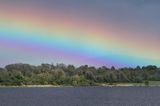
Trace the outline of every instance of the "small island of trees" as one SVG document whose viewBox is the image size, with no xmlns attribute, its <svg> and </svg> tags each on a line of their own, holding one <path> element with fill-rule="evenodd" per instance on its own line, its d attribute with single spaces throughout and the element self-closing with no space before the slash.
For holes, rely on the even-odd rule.
<svg viewBox="0 0 160 106">
<path fill-rule="evenodd" d="M 42 64 L 38 66 L 28 65 L 30 64 L 25 64 L 19 63 L 21 64 L 12 64 L 8 65 L 3 68 L 0 68 L 0 85 L 3 86 L 12 86 L 33 85 L 49 85 L 76 86 L 95 86 L 104 84 L 108 84 L 110 85 L 118 83 L 144 83 L 145 85 L 149 85 L 149 81 L 160 81 L 160 69 L 156 66 L 152 65 L 140 67 L 138 66 L 135 68 L 121 68 L 117 69 L 114 67 L 108 68 L 104 66 L 98 68 L 85 65 L 78 67 L 76 67 L 72 65 L 59 64 L 55 65 L 51 64 Z"/>
</svg>

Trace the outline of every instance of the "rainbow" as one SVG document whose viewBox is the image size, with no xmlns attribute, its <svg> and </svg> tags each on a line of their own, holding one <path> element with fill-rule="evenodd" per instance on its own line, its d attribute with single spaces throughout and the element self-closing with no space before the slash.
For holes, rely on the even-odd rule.
<svg viewBox="0 0 160 106">
<path fill-rule="evenodd" d="M 0 47 L 1 51 L 0 58 L 0 64 L 3 64 L 19 62 L 28 62 L 38 64 L 42 62 L 49 62 L 70 64 L 81 65 L 85 64 L 97 66 L 101 66 L 105 65 L 107 66 L 128 67 L 147 65 L 151 64 L 155 65 L 160 66 L 160 49 L 156 46 L 160 45 L 157 39 L 154 39 L 150 34 L 146 32 L 136 33 L 137 32 L 131 33 L 126 29 L 121 26 L 117 26 L 115 29 L 112 24 L 109 23 L 104 25 L 104 24 L 100 22 L 96 22 L 79 16 L 72 17 L 60 11 L 48 10 L 43 10 L 39 8 L 38 11 L 30 10 L 16 7 L 0 7 Z M 140 35 L 143 34 L 143 36 L 135 37 L 135 35 Z M 154 42 L 151 44 L 147 42 Z M 124 32 L 121 30 L 127 30 Z"/>
</svg>

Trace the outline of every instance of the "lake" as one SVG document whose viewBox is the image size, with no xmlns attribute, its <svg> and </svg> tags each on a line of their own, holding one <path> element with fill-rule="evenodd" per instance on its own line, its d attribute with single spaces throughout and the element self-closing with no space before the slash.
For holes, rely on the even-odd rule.
<svg viewBox="0 0 160 106">
<path fill-rule="evenodd" d="M 0 106 L 160 106 L 160 87 L 63 87 L 57 88 L 59 87 L 55 88 L 0 88 Z"/>
</svg>

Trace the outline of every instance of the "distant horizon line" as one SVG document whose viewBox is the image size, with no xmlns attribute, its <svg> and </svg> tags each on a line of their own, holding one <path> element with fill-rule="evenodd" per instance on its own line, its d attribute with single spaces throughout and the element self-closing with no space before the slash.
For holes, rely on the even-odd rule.
<svg viewBox="0 0 160 106">
<path fill-rule="evenodd" d="M 43 62 L 39 64 L 34 64 L 22 62 L 14 62 L 16 63 L 11 63 L 1 66 L 1 65 L 0 63 L 0 68 L 4 68 L 9 65 L 18 65 L 19 64 L 26 65 L 37 66 L 35 67 L 40 66 L 44 64 L 49 65 L 55 65 L 53 66 L 62 65 L 67 66 L 71 65 L 75 67 L 76 68 L 83 66 L 93 67 L 98 68 L 107 67 L 105 68 L 110 68 L 114 67 L 115 69 L 130 68 L 134 68 L 132 69 L 139 67 L 141 68 L 149 66 L 154 66 L 158 68 L 160 68 L 160 66 L 154 65 L 155 64 L 141 65 L 135 65 L 134 67 L 132 66 L 128 66 L 116 67 L 116 65 L 114 66 L 115 65 L 109 66 L 106 65 L 98 66 L 86 64 L 79 65 L 71 64 L 67 63 L 69 64 L 60 62 L 55 63 L 51 62 L 52 63 Z"/>
</svg>

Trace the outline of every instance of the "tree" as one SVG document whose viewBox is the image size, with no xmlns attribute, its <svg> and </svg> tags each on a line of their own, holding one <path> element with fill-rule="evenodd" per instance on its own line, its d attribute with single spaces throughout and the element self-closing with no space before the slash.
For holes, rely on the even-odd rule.
<svg viewBox="0 0 160 106">
<path fill-rule="evenodd" d="M 72 65 L 68 65 L 67 70 L 67 71 L 70 77 L 71 76 L 75 75 L 75 67 Z"/>
<path fill-rule="evenodd" d="M 95 81 L 95 77 L 93 73 L 91 71 L 87 71 L 85 74 L 86 79 Z"/>
<path fill-rule="evenodd" d="M 112 65 L 111 70 L 115 70 L 115 67 L 113 66 Z"/>
<path fill-rule="evenodd" d="M 111 83 L 113 83 L 117 81 L 117 76 L 116 78 L 115 74 L 111 73 L 110 72 L 108 82 Z"/>
<path fill-rule="evenodd" d="M 97 68 L 93 66 L 91 67 L 87 65 L 83 65 L 77 68 L 73 65 L 58 64 L 55 66 L 52 64 L 42 64 L 39 66 L 33 66 L 33 65 L 18 63 L 20 64 L 12 64 L 8 65 L 7 64 L 5 68 L 0 68 L 0 85 L 21 85 L 26 84 L 24 85 L 32 84 L 34 85 L 39 84 L 68 85 L 72 85 L 76 86 L 83 85 L 93 85 L 96 83 L 118 83 L 116 82 L 123 83 L 127 82 L 134 83 L 142 83 L 142 82 L 147 84 L 146 80 L 147 81 L 160 81 L 160 69 L 153 65 L 145 66 L 142 67 L 138 66 L 135 68 L 126 67 L 118 69 L 116 69 L 113 65 L 110 69 L 104 66 Z"/>
<path fill-rule="evenodd" d="M 140 68 L 142 67 L 138 66 L 134 69 L 137 70 L 138 70 L 138 71 L 142 69 Z"/>
</svg>

